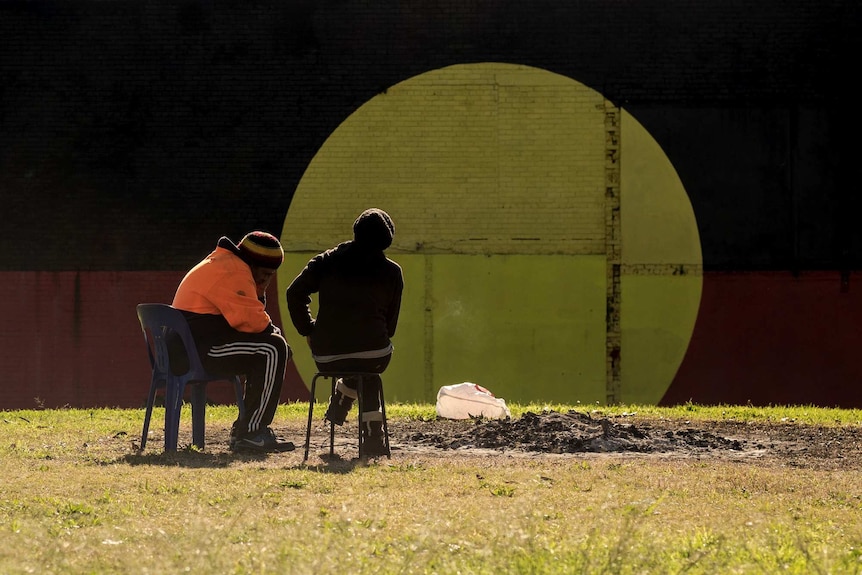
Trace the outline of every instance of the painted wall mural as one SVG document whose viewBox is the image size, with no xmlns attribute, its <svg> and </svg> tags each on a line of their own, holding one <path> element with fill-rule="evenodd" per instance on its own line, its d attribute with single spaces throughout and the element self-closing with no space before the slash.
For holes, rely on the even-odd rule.
<svg viewBox="0 0 862 575">
<path fill-rule="evenodd" d="M 862 290 L 862 226 L 857 226 L 855 118 L 843 79 L 829 70 L 851 69 L 862 16 L 858 2 L 697 2 L 672 7 L 659 0 L 560 2 L 554 0 L 478 2 L 262 2 L 102 3 L 33 1 L 0 3 L 0 282 L 0 408 L 142 406 L 150 380 L 135 304 L 170 301 L 183 273 L 209 252 L 222 234 L 237 239 L 253 228 L 280 234 L 289 255 L 268 295 L 270 314 L 284 325 L 283 289 L 311 255 L 350 237 L 350 223 L 363 208 L 376 204 L 393 214 L 398 230 L 391 254 L 406 270 L 405 308 L 386 385 L 392 401 L 432 401 L 440 385 L 476 380 L 510 401 L 659 403 L 805 404 L 862 407 Z M 288 370 L 283 401 L 305 401 L 312 367 L 305 342 L 285 327 L 297 360 Z M 214 401 L 232 401 L 231 389 L 211 386 Z"/>
</svg>

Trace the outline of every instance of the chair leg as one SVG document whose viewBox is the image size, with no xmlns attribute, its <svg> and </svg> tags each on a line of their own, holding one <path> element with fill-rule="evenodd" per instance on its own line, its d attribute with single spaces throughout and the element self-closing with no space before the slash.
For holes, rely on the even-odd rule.
<svg viewBox="0 0 862 575">
<path fill-rule="evenodd" d="M 330 421 L 330 448 L 329 453 L 330 457 L 334 456 L 334 448 L 335 426 L 334 422 Z M 336 383 L 337 377 L 333 376 L 329 379 L 331 379 L 331 387 L 330 402 L 335 395 L 336 387 Z"/>
<path fill-rule="evenodd" d="M 389 437 L 388 426 L 382 381 L 379 388 L 379 402 L 380 404 L 383 422 L 384 442 L 387 458 L 391 459 L 391 453 Z"/>
<path fill-rule="evenodd" d="M 315 375 L 312 380 L 310 389 L 310 393 L 308 415 L 303 462 L 307 461 L 309 453 L 310 439 L 311 430 L 313 414 L 313 408 L 315 401 L 316 382 L 319 375 Z"/>
<path fill-rule="evenodd" d="M 203 450 L 205 446 L 205 423 L 206 401 L 206 383 L 202 382 L 191 385 L 192 424 L 193 434 L 192 432 L 193 443 L 198 449 Z"/>
<path fill-rule="evenodd" d="M 364 396 L 363 390 L 364 386 L 364 379 L 358 375 L 357 390 L 358 423 L 358 457 L 362 459 L 364 450 L 363 448 L 364 444 L 363 439 L 364 436 L 363 431 Z"/>
<path fill-rule="evenodd" d="M 141 438 L 140 451 L 144 450 L 146 446 L 148 433 L 155 399 L 156 392 L 158 385 L 158 381 L 154 378 L 151 384 L 146 405 L 146 409 Z"/>
<path fill-rule="evenodd" d="M 165 405 L 165 451 L 176 451 L 177 447 L 180 415 L 184 390 L 181 385 L 174 381 L 168 381 L 166 386 Z"/>
</svg>

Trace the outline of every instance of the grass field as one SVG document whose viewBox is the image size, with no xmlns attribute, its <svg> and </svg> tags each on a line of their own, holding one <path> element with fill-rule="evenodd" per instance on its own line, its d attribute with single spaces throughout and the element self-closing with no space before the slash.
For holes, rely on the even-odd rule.
<svg viewBox="0 0 862 575">
<path fill-rule="evenodd" d="M 143 410 L 67 410 L 0 411 L 0 573 L 129 573 L 441 573 L 573 573 L 594 574 L 723 573 L 862 574 L 862 464 L 851 462 L 833 466 L 792 466 L 777 458 L 699 459 L 582 454 L 560 456 L 460 451 L 395 451 L 393 456 L 364 463 L 348 458 L 326 461 L 316 455 L 303 465 L 301 451 L 261 456 L 231 454 L 214 442 L 202 452 L 187 448 L 172 454 L 162 453 L 160 441 L 162 411 L 154 413 L 154 436 L 145 453 L 137 453 Z M 669 409 L 638 406 L 609 407 L 606 412 L 684 420 L 725 418 L 850 427 L 862 426 L 861 411 L 806 408 L 688 407 Z M 281 405 L 273 427 L 298 442 L 304 429 L 307 404 Z M 413 419 L 434 419 L 434 405 L 389 405 L 390 426 Z M 207 434 L 225 436 L 236 411 L 228 406 L 208 409 Z M 188 441 L 190 415 L 186 407 L 181 434 Z M 513 418 L 538 407 L 512 405 Z"/>
</svg>

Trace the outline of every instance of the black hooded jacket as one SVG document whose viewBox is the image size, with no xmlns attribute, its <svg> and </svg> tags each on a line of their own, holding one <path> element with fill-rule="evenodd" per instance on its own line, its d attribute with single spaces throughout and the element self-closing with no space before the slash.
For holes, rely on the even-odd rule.
<svg viewBox="0 0 862 575">
<path fill-rule="evenodd" d="M 381 249 L 361 244 L 354 240 L 343 243 L 312 258 L 286 290 L 287 307 L 293 324 L 300 335 L 311 336 L 311 348 L 314 355 L 331 355 L 383 349 L 388 347 L 397 327 L 403 288 L 402 268 L 395 262 L 387 258 Z M 311 313 L 310 306 L 312 293 L 319 293 L 319 310 L 316 320 Z"/>
</svg>

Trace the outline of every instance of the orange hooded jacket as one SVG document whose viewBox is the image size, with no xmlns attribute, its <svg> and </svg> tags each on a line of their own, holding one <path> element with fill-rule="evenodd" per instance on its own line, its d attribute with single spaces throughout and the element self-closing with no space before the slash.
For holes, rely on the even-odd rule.
<svg viewBox="0 0 862 575">
<path fill-rule="evenodd" d="M 216 246 L 216 249 L 187 273 L 179 285 L 173 301 L 173 307 L 186 311 L 200 314 L 223 315 L 229 324 L 238 331 L 249 333 L 261 333 L 271 324 L 271 318 L 265 309 L 265 305 L 258 297 L 257 290 L 250 267 L 238 256 L 228 249 Z"/>
</svg>

